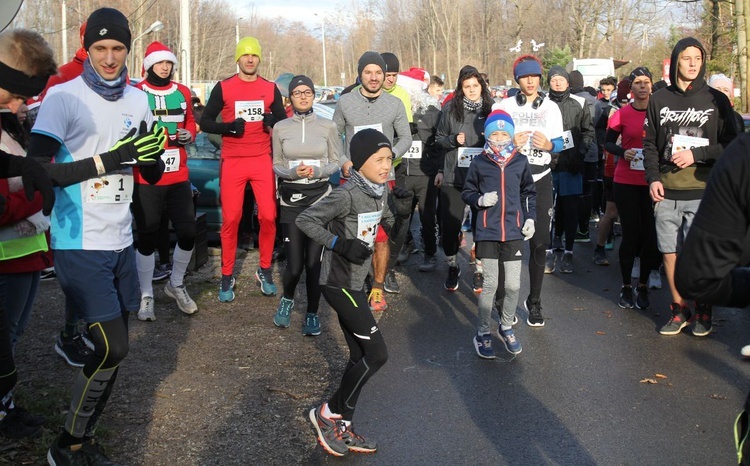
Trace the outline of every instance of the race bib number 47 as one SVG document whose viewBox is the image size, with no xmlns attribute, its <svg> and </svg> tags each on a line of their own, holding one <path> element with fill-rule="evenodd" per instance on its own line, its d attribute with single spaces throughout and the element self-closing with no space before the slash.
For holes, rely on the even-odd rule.
<svg viewBox="0 0 750 466">
<path fill-rule="evenodd" d="M 235 101 L 235 118 L 241 118 L 249 122 L 258 122 L 263 120 L 264 102 L 261 100 L 257 100 L 253 101 Z"/>
</svg>

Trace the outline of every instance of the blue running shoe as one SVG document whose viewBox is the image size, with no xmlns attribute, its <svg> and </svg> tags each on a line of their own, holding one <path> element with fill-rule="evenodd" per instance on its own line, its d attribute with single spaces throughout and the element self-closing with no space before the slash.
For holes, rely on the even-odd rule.
<svg viewBox="0 0 750 466">
<path fill-rule="evenodd" d="M 321 330 L 320 325 L 319 318 L 317 313 L 306 313 L 305 322 L 303 329 L 303 335 L 308 336 L 316 336 L 321 334 Z"/>
<path fill-rule="evenodd" d="M 235 295 L 233 290 L 235 286 L 235 278 L 231 275 L 223 275 L 221 281 L 220 290 L 218 296 L 220 302 L 229 302 L 234 301 Z"/>
<path fill-rule="evenodd" d="M 512 354 L 517 354 L 521 353 L 522 349 L 521 345 L 517 340 L 512 329 L 504 330 L 499 327 L 498 331 L 500 339 L 502 340 L 508 352 Z"/>
<path fill-rule="evenodd" d="M 273 282 L 272 272 L 270 268 L 265 270 L 259 267 L 257 270 L 255 275 L 261 289 L 261 291 L 264 296 L 274 296 L 277 294 L 277 290 L 276 286 Z"/>
<path fill-rule="evenodd" d="M 290 326 L 290 317 L 294 304 L 294 300 L 282 297 L 273 320 L 275 325 L 279 327 L 286 328 Z"/>
<path fill-rule="evenodd" d="M 481 358 L 488 359 L 495 359 L 495 354 L 492 348 L 491 334 L 484 334 L 482 335 L 475 335 L 473 339 L 474 346 L 477 353 Z"/>
</svg>

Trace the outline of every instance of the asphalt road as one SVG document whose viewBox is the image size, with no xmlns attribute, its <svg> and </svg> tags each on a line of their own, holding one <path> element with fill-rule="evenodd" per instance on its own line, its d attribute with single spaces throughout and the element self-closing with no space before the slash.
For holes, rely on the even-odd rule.
<svg viewBox="0 0 750 466">
<path fill-rule="evenodd" d="M 593 244 L 575 244 L 575 273 L 546 275 L 542 297 L 546 325 L 542 328 L 527 327 L 522 302 L 515 332 L 524 350 L 514 358 L 494 335 L 495 360 L 481 360 L 471 346 L 477 317 L 476 297 L 471 290 L 471 269 L 463 252 L 461 285 L 456 293 L 448 293 L 441 287 L 447 270 L 442 260 L 437 273 L 419 273 L 420 254 L 398 270 L 402 293 L 389 301 L 390 306 L 379 322 L 389 348 L 389 362 L 363 389 L 353 423 L 358 432 L 379 441 L 379 451 L 373 455 L 349 455 L 344 462 L 354 464 L 456 465 L 460 464 L 561 465 L 682 464 L 721 465 L 737 464 L 733 443 L 733 423 L 749 389 L 750 364 L 739 355 L 740 348 L 749 342 L 750 314 L 738 309 L 715 309 L 713 334 L 704 338 L 693 337 L 686 329 L 680 336 L 662 337 L 656 329 L 668 319 L 669 294 L 666 287 L 651 292 L 651 310 L 622 310 L 616 305 L 620 282 L 616 254 L 609 250 L 610 267 L 595 266 L 591 260 Z M 524 266 L 521 297 L 528 295 L 528 275 Z"/>
</svg>

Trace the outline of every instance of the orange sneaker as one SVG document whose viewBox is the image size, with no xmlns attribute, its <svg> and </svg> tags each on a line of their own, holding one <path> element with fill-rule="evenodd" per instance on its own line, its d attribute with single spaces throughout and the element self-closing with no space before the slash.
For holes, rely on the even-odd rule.
<svg viewBox="0 0 750 466">
<path fill-rule="evenodd" d="M 385 311 L 388 306 L 386 302 L 383 290 L 379 288 L 373 288 L 370 293 L 369 298 L 369 306 L 371 311 L 380 312 Z"/>
</svg>

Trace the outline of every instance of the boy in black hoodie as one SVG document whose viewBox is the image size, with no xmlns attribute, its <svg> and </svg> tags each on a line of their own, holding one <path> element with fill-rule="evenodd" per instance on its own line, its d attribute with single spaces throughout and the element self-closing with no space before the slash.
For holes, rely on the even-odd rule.
<svg viewBox="0 0 750 466">
<path fill-rule="evenodd" d="M 643 154 L 646 176 L 655 211 L 658 246 L 663 255 L 666 275 L 673 301 L 670 306 L 671 318 L 659 331 L 662 335 L 678 335 L 687 324 L 692 311 L 674 286 L 674 273 L 677 256 L 700 203 L 711 168 L 724 149 L 737 135 L 733 121 L 731 104 L 724 94 L 709 87 L 705 80 L 705 50 L 698 40 L 689 37 L 678 41 L 672 52 L 670 70 L 671 85 L 653 94 L 649 102 L 644 128 Z M 711 331 L 711 305 L 695 302 L 695 317 L 692 333 L 696 336 L 707 336 Z"/>
</svg>

